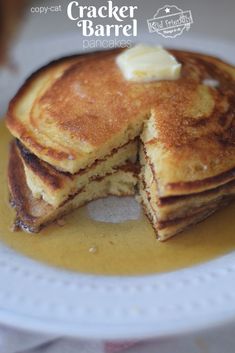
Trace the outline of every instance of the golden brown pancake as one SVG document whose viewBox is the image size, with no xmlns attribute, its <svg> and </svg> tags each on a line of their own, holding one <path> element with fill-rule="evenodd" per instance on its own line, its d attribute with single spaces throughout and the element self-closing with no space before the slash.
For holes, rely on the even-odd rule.
<svg viewBox="0 0 235 353">
<path fill-rule="evenodd" d="M 72 174 L 59 171 L 47 163 L 41 160 L 29 151 L 18 141 L 16 142 L 18 147 L 23 164 L 26 177 L 27 184 L 35 198 L 42 198 L 54 207 L 58 207 L 70 196 L 76 193 L 92 180 L 116 172 L 119 167 L 125 165 L 128 161 L 134 163 L 136 162 L 137 154 L 137 139 L 131 141 L 118 149 L 112 150 L 106 158 L 101 160 L 97 160 L 88 168 L 81 170 L 77 173 L 72 175 Z"/>
<path fill-rule="evenodd" d="M 159 240 L 165 240 L 181 231 L 185 228 L 198 222 L 206 218 L 220 208 L 226 205 L 230 202 L 235 199 L 235 181 L 231 181 L 225 185 L 220 186 L 214 189 L 194 194 L 168 197 L 161 199 L 158 195 L 154 184 L 145 179 L 146 175 L 141 171 L 139 183 L 139 200 L 142 204 L 145 212 L 153 226 Z"/>
<path fill-rule="evenodd" d="M 105 159 L 110 153 L 140 135 L 143 144 L 144 156 L 140 156 L 142 167 L 140 178 L 140 199 L 160 239 L 163 240 L 177 233 L 186 227 L 203 219 L 233 199 L 235 174 L 235 68 L 217 58 L 197 53 L 172 50 L 171 52 L 182 65 L 181 77 L 176 81 L 158 81 L 147 83 L 135 83 L 125 80 L 116 63 L 116 57 L 122 51 L 118 49 L 109 51 L 70 57 L 52 63 L 37 72 L 24 84 L 10 104 L 7 117 L 7 125 L 12 133 L 40 162 L 40 172 L 44 163 L 49 164 L 52 171 L 67 173 L 70 178 L 81 171 L 87 171 L 98 160 Z M 11 191 L 14 183 L 13 176 L 9 181 Z M 92 184 L 87 181 L 87 188 Z"/>
<path fill-rule="evenodd" d="M 218 59 L 204 55 L 179 51 L 172 52 L 182 64 L 182 72 L 180 80 L 145 83 L 133 83 L 124 79 L 115 61 L 120 49 L 110 51 L 65 58 L 51 64 L 35 73 L 22 87 L 10 104 L 6 123 L 14 136 L 20 139 L 29 150 L 41 159 L 59 169 L 73 173 L 86 168 L 96 160 L 105 157 L 111 150 L 124 144 L 141 133 L 143 121 L 152 115 L 157 124 L 158 145 L 167 173 L 163 170 L 165 180 L 159 180 L 163 194 L 176 193 L 178 187 L 182 191 L 182 183 L 186 183 L 187 192 L 192 186 L 192 182 L 222 174 L 235 168 L 234 149 L 230 136 L 225 132 L 230 128 L 231 112 L 234 106 L 234 68 Z M 203 79 L 213 78 L 219 81 L 219 88 L 213 88 L 203 84 Z M 218 166 L 211 163 L 206 159 L 204 150 L 209 150 L 210 161 L 219 158 Z M 174 162 L 182 174 L 174 173 Z M 190 171 L 185 164 L 189 162 L 189 156 L 192 165 Z M 202 165 L 207 165 L 207 171 L 199 170 Z"/>
<path fill-rule="evenodd" d="M 142 204 L 145 212 L 149 218 L 160 240 L 165 240 L 181 231 L 183 229 L 204 219 L 217 210 L 217 209 L 226 205 L 231 201 L 235 199 L 235 180 L 233 180 L 217 187 L 196 193 L 192 194 L 192 193 L 166 197 L 160 197 L 157 186 L 154 167 L 146 152 L 145 147 L 141 143 L 140 150 L 140 157 L 141 169 L 138 186 L 140 195 L 139 200 Z"/>
<path fill-rule="evenodd" d="M 54 207 L 43 200 L 35 198 L 27 185 L 24 170 L 19 148 L 14 140 L 10 147 L 10 154 L 8 170 L 8 180 L 11 197 L 11 204 L 16 210 L 16 219 L 15 223 L 17 227 L 29 232 L 39 232 L 42 228 L 65 215 L 75 209 L 83 205 L 92 200 L 110 195 L 122 196 L 133 195 L 137 181 L 136 167 L 132 164 L 130 162 L 125 165 L 118 168 L 117 171 L 111 174 L 92 180 L 75 194 L 68 198 L 63 204 L 58 207 Z M 17 171 L 17 179 L 16 176 L 16 169 Z"/>
<path fill-rule="evenodd" d="M 149 202 L 148 196 L 145 189 L 140 189 L 141 201 L 144 211 L 146 215 L 149 219 L 156 233 L 158 240 L 164 241 L 184 230 L 189 227 L 205 219 L 209 216 L 213 214 L 218 209 L 227 205 L 232 199 L 222 199 L 215 203 L 209 207 L 202 208 L 200 211 L 194 214 L 180 218 L 170 220 L 163 222 L 159 222 L 157 218 L 156 219 L 156 214 Z"/>
<path fill-rule="evenodd" d="M 177 216 L 177 212 L 186 212 L 188 213 L 192 211 L 194 207 L 197 207 L 209 202 L 213 201 L 215 198 L 220 197 L 224 194 L 228 195 L 233 194 L 233 190 L 235 183 L 235 179 L 232 180 L 224 184 L 208 189 L 206 188 L 202 191 L 193 193 L 178 195 L 174 195 L 166 197 L 161 197 L 159 193 L 156 181 L 156 177 L 153 166 L 144 149 L 143 145 L 141 143 L 140 150 L 140 155 L 139 155 L 141 166 L 141 171 L 139 175 L 140 182 L 144 184 L 143 187 L 146 191 L 154 195 L 154 204 L 157 210 L 159 219 L 171 218 Z"/>
</svg>

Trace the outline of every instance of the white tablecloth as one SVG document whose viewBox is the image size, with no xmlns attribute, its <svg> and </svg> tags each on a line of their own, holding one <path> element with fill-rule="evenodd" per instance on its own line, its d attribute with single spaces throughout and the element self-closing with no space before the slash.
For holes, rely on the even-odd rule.
<svg viewBox="0 0 235 353">
<path fill-rule="evenodd" d="M 142 342 L 130 342 L 118 343 L 90 341 L 61 337 L 49 337 L 36 333 L 25 332 L 15 329 L 0 326 L 0 352 L 3 353 L 116 353 L 120 352 L 131 353 L 235 353 L 235 323 L 230 323 L 219 327 L 200 332 L 174 337 L 170 337 Z"/>
</svg>

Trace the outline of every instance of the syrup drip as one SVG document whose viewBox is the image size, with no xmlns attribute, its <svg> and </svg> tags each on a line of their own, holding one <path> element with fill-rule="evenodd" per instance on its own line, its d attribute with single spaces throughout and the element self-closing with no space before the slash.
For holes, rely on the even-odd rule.
<svg viewBox="0 0 235 353">
<path fill-rule="evenodd" d="M 53 224 L 39 234 L 29 234 L 22 232 L 12 232 L 11 228 L 14 218 L 14 213 L 9 204 L 9 199 L 6 175 L 8 154 L 8 144 L 11 138 L 5 127 L 4 122 L 0 122 L 0 149 L 1 153 L 0 168 L 0 241 L 24 255 L 47 264 L 69 270 L 87 273 L 106 275 L 137 275 L 171 271 L 201 263 L 225 254 L 235 249 L 235 203 L 229 206 L 199 224 L 163 243 L 157 241 L 153 230 L 146 217 L 142 214 L 138 220 L 127 221 L 119 224 L 101 222 L 93 220 L 89 217 L 86 207 L 81 208 L 66 217 L 63 225 Z"/>
</svg>

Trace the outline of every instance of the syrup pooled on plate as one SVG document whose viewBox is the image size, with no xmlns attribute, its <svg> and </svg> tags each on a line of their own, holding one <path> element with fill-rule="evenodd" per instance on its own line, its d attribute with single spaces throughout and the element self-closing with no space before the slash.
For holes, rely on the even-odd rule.
<svg viewBox="0 0 235 353">
<path fill-rule="evenodd" d="M 6 128 L 3 121 L 0 121 L 0 149 L 1 153 L 0 164 L 0 241 L 7 245 L 16 251 L 35 260 L 54 266 L 69 270 L 104 275 L 136 275 L 170 271 L 201 263 L 225 254 L 235 249 L 235 238 L 234 234 L 235 224 L 235 204 L 230 205 L 196 226 L 190 228 L 186 231 L 163 243 L 157 241 L 153 230 L 146 217 L 142 213 L 138 220 L 127 221 L 120 223 L 109 223 L 96 221 L 91 219 L 85 206 L 65 217 L 65 221 L 61 221 L 48 227 L 38 234 L 29 234 L 22 232 L 12 232 L 11 228 L 14 220 L 14 213 L 9 204 L 9 197 L 6 176 L 7 172 L 8 146 L 11 137 Z"/>
</svg>

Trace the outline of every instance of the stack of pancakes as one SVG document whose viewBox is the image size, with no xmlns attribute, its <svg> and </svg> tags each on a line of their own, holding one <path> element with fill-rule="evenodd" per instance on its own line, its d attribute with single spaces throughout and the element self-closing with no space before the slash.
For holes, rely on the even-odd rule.
<svg viewBox="0 0 235 353">
<path fill-rule="evenodd" d="M 44 226 L 72 210 L 93 199 L 110 195 L 134 195 L 138 181 L 138 197 L 160 240 L 166 239 L 188 226 L 201 220 L 232 199 L 234 195 L 235 173 L 235 128 L 234 124 L 235 104 L 235 69 L 216 58 L 190 52 L 170 51 L 182 65 L 181 77 L 174 81 L 158 81 L 146 83 L 136 83 L 125 80 L 116 63 L 116 58 L 122 50 L 117 49 L 109 51 L 70 57 L 52 63 L 37 72 L 27 80 L 10 104 L 7 117 L 7 126 L 15 138 L 11 145 L 8 177 L 12 203 L 16 209 L 18 226 L 32 232 L 37 232 Z M 138 170 L 139 162 L 141 167 L 140 174 Z"/>
</svg>

